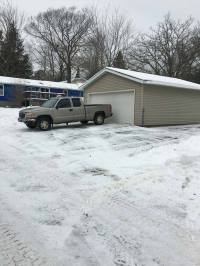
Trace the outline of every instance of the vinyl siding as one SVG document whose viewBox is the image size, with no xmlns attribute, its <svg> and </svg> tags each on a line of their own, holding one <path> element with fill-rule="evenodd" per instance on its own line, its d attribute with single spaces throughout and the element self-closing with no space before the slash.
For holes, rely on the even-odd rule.
<svg viewBox="0 0 200 266">
<path fill-rule="evenodd" d="M 84 96 L 87 103 L 88 97 L 88 93 L 95 92 L 100 92 L 118 90 L 127 90 L 134 89 L 135 91 L 135 96 L 134 117 L 135 122 L 134 120 L 135 125 L 137 125 L 141 126 L 142 124 L 142 119 L 143 99 L 143 88 L 140 84 L 118 76 L 108 73 L 106 73 L 98 79 L 96 80 L 91 84 L 87 86 L 84 91 Z"/>
<path fill-rule="evenodd" d="M 23 100 L 23 86 L 19 85 L 8 84 L 4 84 L 4 96 L 1 96 L 0 99 L 0 106 L 3 107 L 20 107 Z"/>
<path fill-rule="evenodd" d="M 4 85 L 4 96 L 0 96 L 0 101 L 8 101 L 8 102 L 12 100 L 14 96 L 13 95 L 13 90 L 16 88 L 12 85 L 6 84 L 2 84 Z"/>
<path fill-rule="evenodd" d="M 200 91 L 191 90 L 178 88 L 167 87 L 161 86 L 152 86 L 144 85 L 144 126 L 157 125 L 168 125 L 187 124 L 200 123 Z"/>
</svg>

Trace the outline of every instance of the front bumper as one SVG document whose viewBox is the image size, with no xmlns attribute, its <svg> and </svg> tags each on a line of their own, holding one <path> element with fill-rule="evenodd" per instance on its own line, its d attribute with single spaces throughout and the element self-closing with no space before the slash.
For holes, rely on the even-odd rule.
<svg viewBox="0 0 200 266">
<path fill-rule="evenodd" d="M 18 120 L 18 122 L 23 122 L 25 123 L 30 122 L 34 122 L 32 123 L 36 122 L 36 118 L 29 118 L 31 119 L 27 118 L 23 118 L 19 117 Z"/>
</svg>

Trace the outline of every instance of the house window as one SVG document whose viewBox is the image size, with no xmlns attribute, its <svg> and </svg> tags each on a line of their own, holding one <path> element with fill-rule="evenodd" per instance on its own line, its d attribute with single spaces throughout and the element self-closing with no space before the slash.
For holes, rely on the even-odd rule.
<svg viewBox="0 0 200 266">
<path fill-rule="evenodd" d="M 45 93 L 49 93 L 50 90 L 47 88 L 41 88 L 41 92 Z"/>
<path fill-rule="evenodd" d="M 4 85 L 2 84 L 0 84 L 0 96 L 4 96 Z"/>
<path fill-rule="evenodd" d="M 50 97 L 50 89 L 48 88 L 41 88 L 41 98 L 44 99 L 49 99 Z"/>
</svg>

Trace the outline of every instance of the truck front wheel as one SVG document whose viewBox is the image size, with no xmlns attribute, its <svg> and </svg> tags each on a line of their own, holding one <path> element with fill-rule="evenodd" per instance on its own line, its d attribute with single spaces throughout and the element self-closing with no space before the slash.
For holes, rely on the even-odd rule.
<svg viewBox="0 0 200 266">
<path fill-rule="evenodd" d="M 104 124 L 104 119 L 105 119 L 104 115 L 100 113 L 101 114 L 96 114 L 94 120 L 95 125 L 100 125 Z"/>
<path fill-rule="evenodd" d="M 37 122 L 37 126 L 38 126 L 40 130 L 46 131 L 51 129 L 52 122 L 51 122 L 50 118 L 46 117 L 42 118 L 44 117 L 40 118 L 39 118 Z"/>
<path fill-rule="evenodd" d="M 28 128 L 32 129 L 36 128 L 36 123 L 34 122 L 27 122 L 25 123 Z"/>
</svg>

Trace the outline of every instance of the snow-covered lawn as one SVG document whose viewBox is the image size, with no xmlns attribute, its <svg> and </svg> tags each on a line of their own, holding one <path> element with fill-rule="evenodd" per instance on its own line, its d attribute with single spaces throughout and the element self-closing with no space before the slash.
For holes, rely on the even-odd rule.
<svg viewBox="0 0 200 266">
<path fill-rule="evenodd" d="M 33 260 L 29 260 L 30 265 L 110 266 L 187 266 L 200 265 L 200 126 L 187 126 L 155 128 L 141 128 L 123 125 L 84 126 L 77 124 L 66 126 L 59 126 L 48 132 L 27 129 L 26 126 L 17 122 L 18 110 L 0 108 L 0 265 L 15 265 L 29 265 L 21 257 L 29 258 L 32 251 Z M 19 242 L 24 249 L 15 246 Z"/>
</svg>

